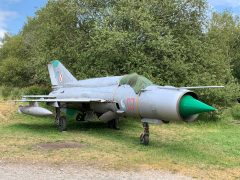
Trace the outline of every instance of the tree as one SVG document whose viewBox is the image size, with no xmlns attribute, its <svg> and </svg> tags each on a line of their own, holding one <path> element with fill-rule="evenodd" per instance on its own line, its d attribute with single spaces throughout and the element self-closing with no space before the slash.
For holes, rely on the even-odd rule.
<svg viewBox="0 0 240 180">
<path fill-rule="evenodd" d="M 30 67 L 29 60 L 29 54 L 28 47 L 24 44 L 22 36 L 18 35 L 11 37 L 6 37 L 2 48 L 0 48 L 0 73 L 1 75 L 0 80 L 0 84 L 3 85 L 22 87 L 26 86 L 27 85 L 31 85 L 31 81 L 30 81 L 33 75 L 32 70 Z"/>
<path fill-rule="evenodd" d="M 0 58 L 2 73 L 6 73 L 1 83 L 5 82 L 14 83 L 7 74 L 12 61 L 21 62 L 23 74 L 15 74 L 19 82 L 25 81 L 29 84 L 50 84 L 46 64 L 53 59 L 60 59 L 78 79 L 101 76 L 114 75 L 120 75 L 135 72 L 144 75 L 157 84 L 181 86 L 208 85 L 227 85 L 227 90 L 220 90 L 215 93 L 208 91 L 201 91 L 204 96 L 216 103 L 225 102 L 223 97 L 229 97 L 231 93 L 231 99 L 236 98 L 237 84 L 233 76 L 238 78 L 239 36 L 239 22 L 229 14 L 214 14 L 208 26 L 206 17 L 207 7 L 207 2 L 203 0 L 151 0 L 147 1 L 109 0 L 98 1 L 88 0 L 50 0 L 45 7 L 39 10 L 33 18 L 29 18 L 21 33 L 9 39 L 0 50 Z M 24 72 L 25 68 L 31 72 Z"/>
</svg>

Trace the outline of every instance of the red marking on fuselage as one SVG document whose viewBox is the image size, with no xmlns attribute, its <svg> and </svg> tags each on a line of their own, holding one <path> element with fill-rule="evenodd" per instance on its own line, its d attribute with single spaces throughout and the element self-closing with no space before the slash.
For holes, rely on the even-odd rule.
<svg viewBox="0 0 240 180">
<path fill-rule="evenodd" d="M 59 70 L 59 81 L 62 82 L 63 78 L 63 76 L 61 72 Z"/>
<path fill-rule="evenodd" d="M 132 111 L 134 111 L 135 107 L 135 98 L 128 98 L 126 99 L 127 103 L 127 110 Z"/>
</svg>

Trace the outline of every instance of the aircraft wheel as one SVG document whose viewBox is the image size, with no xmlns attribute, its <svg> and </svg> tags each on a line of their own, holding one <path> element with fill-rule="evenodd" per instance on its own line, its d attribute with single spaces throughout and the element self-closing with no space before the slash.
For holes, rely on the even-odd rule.
<svg viewBox="0 0 240 180">
<path fill-rule="evenodd" d="M 119 121 L 119 119 L 114 119 L 110 121 L 106 124 L 108 124 L 108 128 L 115 129 L 116 130 L 120 130 L 119 125 L 118 127 Z"/>
<path fill-rule="evenodd" d="M 150 144 L 149 143 L 149 135 L 147 134 L 141 134 L 140 137 L 140 143 L 146 145 Z"/>
<path fill-rule="evenodd" d="M 59 130 L 60 132 L 65 131 L 66 131 L 67 127 L 67 120 L 65 116 L 61 116 L 59 120 Z"/>
<path fill-rule="evenodd" d="M 165 124 L 169 124 L 171 122 L 163 120 L 161 121 Z"/>
<path fill-rule="evenodd" d="M 55 118 L 55 122 L 54 120 L 55 125 L 59 126 L 59 118 Z"/>
<path fill-rule="evenodd" d="M 76 121 L 85 121 L 85 119 L 86 113 L 79 113 L 76 118 Z"/>
<path fill-rule="evenodd" d="M 55 124 L 58 126 L 59 126 L 60 116 L 60 112 L 61 114 L 60 109 L 61 108 L 56 108 Z"/>
</svg>

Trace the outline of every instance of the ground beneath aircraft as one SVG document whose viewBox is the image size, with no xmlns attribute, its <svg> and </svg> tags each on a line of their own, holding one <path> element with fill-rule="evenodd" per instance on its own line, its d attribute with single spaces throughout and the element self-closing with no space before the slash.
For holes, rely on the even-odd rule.
<svg viewBox="0 0 240 180">
<path fill-rule="evenodd" d="M 59 179 L 89 179 L 108 180 L 115 179 L 113 180 L 120 179 L 118 180 L 125 179 L 135 179 L 137 180 L 156 179 L 176 180 L 174 179 L 185 180 L 191 180 L 192 178 L 184 176 L 178 174 L 174 174 L 167 172 L 155 171 L 151 170 L 147 171 L 125 171 L 107 170 L 103 170 L 92 167 L 86 167 L 82 165 L 78 166 L 69 165 L 61 166 L 51 166 L 44 164 L 39 165 L 33 164 L 17 164 L 2 162 L 0 162 L 0 179 L 9 179 L 7 180 L 15 179 L 52 179 L 50 180 Z"/>
<path fill-rule="evenodd" d="M 56 142 L 52 143 L 40 143 L 35 145 L 36 150 L 37 149 L 41 148 L 39 149 L 48 150 L 57 150 L 67 148 L 84 148 L 84 145 L 80 143 L 72 142 Z"/>
<path fill-rule="evenodd" d="M 100 123 L 80 123 L 73 120 L 69 121 L 67 132 L 59 133 L 54 123 L 54 118 L 40 118 L 18 114 L 17 111 L 17 105 L 9 101 L 0 101 L 0 179 L 26 179 L 30 177 L 37 179 L 64 179 L 68 178 L 73 179 L 83 179 L 95 177 L 99 179 L 176 179 L 182 178 L 217 179 L 239 179 L 240 175 L 240 140 L 240 133 L 239 129 L 240 115 L 240 108 L 238 104 L 233 108 L 223 112 L 221 120 L 207 122 L 201 121 L 189 124 L 183 123 L 171 123 L 160 126 L 150 126 L 151 133 L 149 146 L 143 146 L 139 144 L 139 135 L 142 131 L 142 126 L 138 119 L 127 119 L 120 122 L 120 130 L 118 131 L 107 128 L 106 124 Z"/>
</svg>

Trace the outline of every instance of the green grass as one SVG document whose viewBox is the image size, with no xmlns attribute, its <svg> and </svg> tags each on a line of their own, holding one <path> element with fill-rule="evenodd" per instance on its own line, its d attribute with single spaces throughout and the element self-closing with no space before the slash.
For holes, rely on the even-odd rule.
<svg viewBox="0 0 240 180">
<path fill-rule="evenodd" d="M 119 131 L 108 129 L 104 123 L 79 123 L 71 120 L 68 125 L 68 131 L 63 133 L 59 133 L 53 122 L 53 118 L 38 118 L 14 113 L 1 121 L 0 132 L 0 158 L 12 161 L 48 162 L 53 164 L 70 163 L 83 163 L 89 165 L 95 165 L 104 168 L 129 169 L 149 168 L 169 170 L 175 172 L 179 172 L 196 177 L 203 178 L 235 178 L 240 177 L 240 125 L 231 122 L 236 119 L 236 114 L 240 108 L 236 106 L 232 109 L 225 110 L 220 121 L 211 122 L 201 121 L 189 124 L 185 123 L 175 123 L 158 126 L 150 126 L 150 142 L 149 146 L 140 145 L 139 140 L 139 136 L 143 129 L 139 120 L 135 119 L 128 119 L 121 121 Z M 73 149 L 48 150 L 40 149 L 35 145 L 46 142 L 78 142 L 84 145 L 83 148 Z"/>
</svg>

